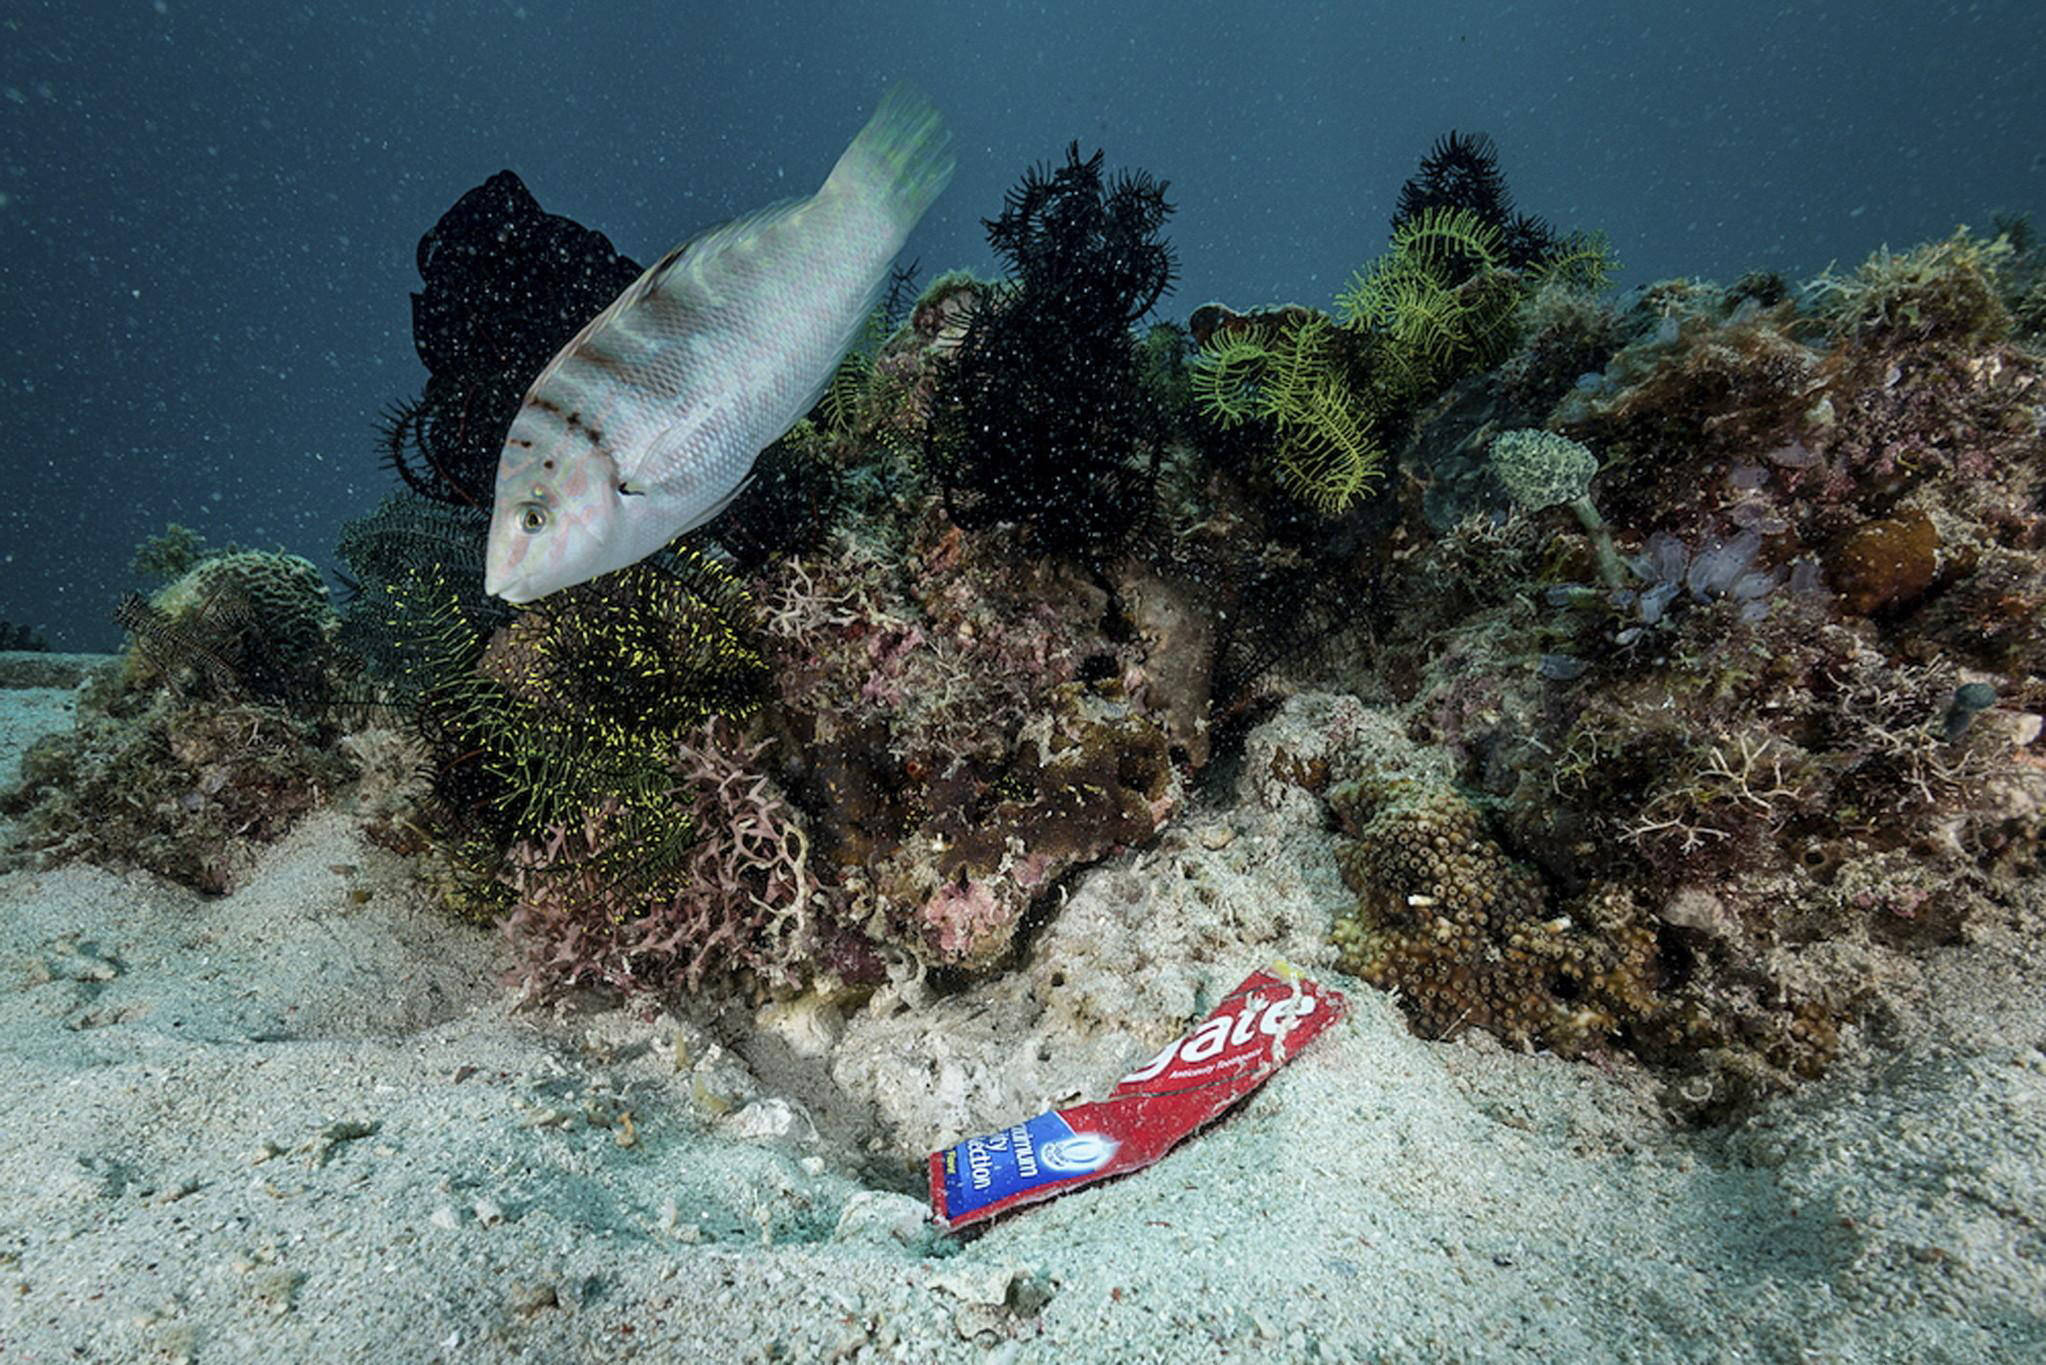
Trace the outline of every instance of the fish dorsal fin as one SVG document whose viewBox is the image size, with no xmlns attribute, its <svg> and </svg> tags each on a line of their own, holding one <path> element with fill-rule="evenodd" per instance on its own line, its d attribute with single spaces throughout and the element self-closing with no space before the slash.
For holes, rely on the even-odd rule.
<svg viewBox="0 0 2046 1365">
<path fill-rule="evenodd" d="M 813 201 L 813 197 L 800 197 L 779 202 L 704 231 L 673 249 L 621 295 L 614 308 L 659 298 L 662 303 L 689 308 L 693 306 L 715 308 L 722 302 L 704 275 L 727 251 L 770 230 L 798 213 Z"/>
<path fill-rule="evenodd" d="M 642 306 L 660 311 L 666 324 L 679 322 L 678 314 L 713 314 L 723 302 L 704 279 L 704 271 L 730 247 L 783 221 L 812 201 L 809 197 L 786 200 L 702 232 L 666 253 L 580 330 L 572 340 L 557 353 L 537 377 L 528 392 L 540 392 L 566 362 L 582 348 L 590 337 L 622 315 Z"/>
</svg>

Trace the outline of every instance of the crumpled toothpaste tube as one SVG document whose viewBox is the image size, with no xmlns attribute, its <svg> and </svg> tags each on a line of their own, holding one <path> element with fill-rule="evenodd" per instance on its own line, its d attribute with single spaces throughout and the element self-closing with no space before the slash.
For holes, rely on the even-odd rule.
<svg viewBox="0 0 2046 1365">
<path fill-rule="evenodd" d="M 1307 979 L 1282 960 L 1247 977 L 1201 1024 L 1121 1080 L 1105 1100 L 1052 1110 L 998 1132 L 973 1138 L 929 1155 L 931 1204 L 940 1220 L 956 1229 L 1100 1180 L 1146 1167 L 1257 1087 L 1343 1014 L 1346 998 Z"/>
</svg>

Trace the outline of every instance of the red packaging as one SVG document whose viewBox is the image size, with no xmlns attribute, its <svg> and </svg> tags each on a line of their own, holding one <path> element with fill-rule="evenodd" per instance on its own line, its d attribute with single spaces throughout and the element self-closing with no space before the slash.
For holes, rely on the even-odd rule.
<svg viewBox="0 0 2046 1365">
<path fill-rule="evenodd" d="M 1345 997 L 1306 979 L 1282 960 L 1249 976 L 1194 1029 L 1121 1080 L 1107 1099 L 1049 1111 L 1000 1132 L 972 1138 L 929 1156 L 931 1204 L 940 1219 L 953 1229 L 1113 1176 L 1145 1167 L 1256 1088 L 1343 1014 Z"/>
</svg>

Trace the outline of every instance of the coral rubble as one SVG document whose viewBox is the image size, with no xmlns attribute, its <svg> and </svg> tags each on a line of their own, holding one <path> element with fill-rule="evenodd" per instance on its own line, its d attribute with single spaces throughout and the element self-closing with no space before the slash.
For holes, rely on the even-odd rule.
<svg viewBox="0 0 2046 1365">
<path fill-rule="evenodd" d="M 21 846 L 44 857 L 81 857 L 115 866 L 140 866 L 210 894 L 229 891 L 248 860 L 248 846 L 277 839 L 305 814 L 347 786 L 357 770 L 341 747 L 332 703 L 346 666 L 331 644 L 336 623 L 318 570 L 298 556 L 238 551 L 184 559 L 191 567 L 149 600 L 132 596 L 116 614 L 129 632 L 129 645 L 116 666 L 102 671 L 84 686 L 75 730 L 40 739 L 24 758 L 20 783 L 0 797 L 0 808 L 22 817 Z"/>
</svg>

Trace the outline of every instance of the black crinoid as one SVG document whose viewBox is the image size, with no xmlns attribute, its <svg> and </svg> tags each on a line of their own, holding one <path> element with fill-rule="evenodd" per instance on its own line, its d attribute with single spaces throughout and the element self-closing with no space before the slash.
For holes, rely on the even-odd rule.
<svg viewBox="0 0 2046 1365">
<path fill-rule="evenodd" d="M 514 172 L 506 170 L 465 193 L 418 242 L 417 265 L 424 287 L 411 295 L 415 346 L 430 375 L 421 398 L 388 410 L 383 429 L 384 458 L 414 492 L 430 499 L 489 509 L 502 441 L 523 394 L 549 360 L 590 320 L 637 278 L 642 268 L 615 250 L 605 236 L 562 216 L 545 213 Z"/>
<path fill-rule="evenodd" d="M 1475 213 L 1484 224 L 1499 231 L 1504 264 L 1518 271 L 1540 266 L 1554 258 L 1564 246 L 1547 223 L 1536 216 L 1517 213 L 1498 163 L 1498 149 L 1488 134 L 1464 134 L 1453 129 L 1440 138 L 1422 160 L 1418 171 L 1402 185 L 1392 223 L 1394 233 L 1433 211 L 1463 209 Z"/>
<path fill-rule="evenodd" d="M 1174 276 L 1174 255 L 1158 234 L 1170 211 L 1164 184 L 1139 171 L 1104 179 L 1102 151 L 1083 159 L 1073 143 L 1062 166 L 1032 168 L 1008 194 L 1001 216 L 985 223 L 989 241 L 1011 271 L 1010 281 L 976 310 L 942 380 L 926 451 L 954 520 L 969 528 L 1004 521 L 1027 523 L 1045 551 L 1096 555 L 1122 542 L 1148 520 L 1155 498 L 1158 446 L 1147 438 L 1152 410 L 1139 381 L 1132 327 L 1168 291 Z"/>
<path fill-rule="evenodd" d="M 405 483 L 372 512 L 345 525 L 340 546 L 351 596 L 343 612 L 343 641 L 385 684 L 401 680 L 413 631 L 395 588 L 418 575 L 453 584 L 464 611 L 485 636 L 508 616 L 503 606 L 482 595 L 483 553 L 502 441 L 526 389 L 550 359 L 639 275 L 639 266 L 616 251 L 602 234 L 543 210 L 514 173 L 504 170 L 463 194 L 418 241 L 417 266 L 424 287 L 411 295 L 413 341 L 430 374 L 421 397 L 387 409 L 379 438 L 384 461 Z"/>
</svg>

